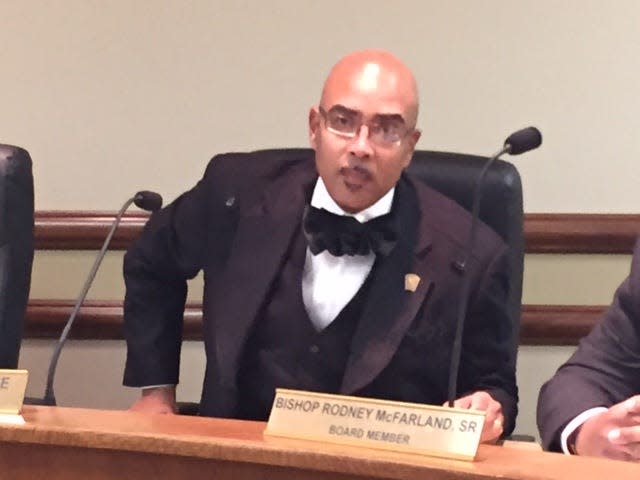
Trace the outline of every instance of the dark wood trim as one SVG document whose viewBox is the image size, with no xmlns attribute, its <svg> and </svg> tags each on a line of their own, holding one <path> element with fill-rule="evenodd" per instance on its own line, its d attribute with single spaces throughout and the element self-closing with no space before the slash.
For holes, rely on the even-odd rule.
<svg viewBox="0 0 640 480">
<path fill-rule="evenodd" d="M 640 232 L 640 214 L 596 214 L 554 213 L 552 214 L 526 214 L 524 223 L 525 239 L 525 249 L 527 253 L 581 253 L 585 254 L 606 253 L 631 253 L 637 236 Z"/>
<path fill-rule="evenodd" d="M 605 307 L 601 306 L 543 305 L 525 305 L 522 310 L 521 329 L 521 345 L 574 345 L 591 330 L 600 317 Z M 122 303 L 117 301 L 91 301 L 84 304 L 71 331 L 71 338 L 80 339 L 122 339 Z M 30 301 L 27 310 L 25 330 L 25 338 L 58 338 L 71 312 L 73 305 L 73 301 L 40 299 Z M 183 334 L 185 339 L 194 340 L 202 340 L 201 317 L 201 306 L 197 304 L 188 304 L 185 311 L 184 327 Z"/>
<path fill-rule="evenodd" d="M 526 253 L 580 253 L 584 254 L 607 253 L 631 253 L 636 236 L 640 230 L 640 215 L 632 214 L 526 214 L 525 219 Z M 70 211 L 41 211 L 36 213 L 35 224 L 36 248 L 46 250 L 72 250 L 99 249 L 115 217 L 112 212 Z M 521 345 L 572 345 L 589 332 L 602 313 L 604 306 L 573 306 L 525 305 L 523 309 L 521 329 Z M 86 302 L 72 330 L 72 338 L 122 339 L 121 327 L 122 311 L 121 302 Z M 72 302 L 63 300 L 32 300 L 27 311 L 26 336 L 32 338 L 57 338 L 72 308 Z M 129 213 L 124 216 L 112 240 L 111 249 L 125 249 L 139 234 L 148 218 L 147 213 Z M 186 339 L 201 339 L 201 314 L 199 305 L 189 305 L 185 312 L 184 335 Z"/>
<path fill-rule="evenodd" d="M 521 319 L 520 345 L 576 345 L 582 337 L 586 336 L 597 323 L 605 310 L 606 306 L 566 305 L 523 305 Z"/>
<path fill-rule="evenodd" d="M 79 211 L 38 211 L 35 215 L 34 229 L 35 241 L 35 248 L 43 250 L 97 250 L 101 248 L 117 213 L 109 212 Z M 123 217 L 111 241 L 110 248 L 117 250 L 125 250 L 139 234 L 149 217 L 148 213 L 126 213 Z"/>
<path fill-rule="evenodd" d="M 584 254 L 607 253 L 631 253 L 636 237 L 640 232 L 640 214 L 579 214 L 569 213 L 537 214 L 526 214 L 524 224 L 526 253 L 580 253 Z M 115 217 L 113 212 L 74 211 L 38 211 L 35 216 L 35 243 L 38 250 L 95 250 L 100 248 Z M 147 213 L 129 213 L 124 215 L 110 245 L 111 249 L 126 249 L 140 233 L 148 218 Z"/>
<path fill-rule="evenodd" d="M 122 324 L 123 309 L 121 301 L 85 301 L 76 318 L 70 333 L 70 338 L 87 340 L 92 339 L 123 339 Z M 64 327 L 71 313 L 75 302 L 70 300 L 35 299 L 29 301 L 26 312 L 24 337 L 29 338 L 58 338 Z M 188 304 L 185 309 L 183 334 L 185 339 L 194 340 L 202 340 L 201 321 L 201 306 L 197 304 Z"/>
</svg>

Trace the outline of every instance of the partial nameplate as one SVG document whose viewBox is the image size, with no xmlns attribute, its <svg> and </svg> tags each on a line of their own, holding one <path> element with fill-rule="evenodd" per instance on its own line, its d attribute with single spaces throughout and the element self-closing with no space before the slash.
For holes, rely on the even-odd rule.
<svg viewBox="0 0 640 480">
<path fill-rule="evenodd" d="M 0 414 L 11 414 L 16 415 L 20 412 L 24 399 L 27 384 L 28 376 L 27 370 L 0 369 Z"/>
<path fill-rule="evenodd" d="M 473 460 L 476 454 L 485 418 L 483 412 L 477 411 L 427 405 L 284 389 L 276 389 L 276 394 L 265 433 L 268 435 L 355 445 L 396 451 L 417 453 L 453 459 Z"/>
</svg>

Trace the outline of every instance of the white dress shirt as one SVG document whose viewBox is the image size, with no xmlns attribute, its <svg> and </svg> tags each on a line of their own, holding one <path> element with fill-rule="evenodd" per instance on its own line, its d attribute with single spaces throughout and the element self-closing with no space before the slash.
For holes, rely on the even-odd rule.
<svg viewBox="0 0 640 480">
<path fill-rule="evenodd" d="M 595 407 L 585 411 L 576 417 L 565 427 L 561 433 L 561 448 L 565 454 L 571 454 L 568 445 L 568 440 L 571 434 L 584 423 L 589 419 L 603 412 L 607 411 L 607 408 L 603 407 Z"/>
<path fill-rule="evenodd" d="M 302 289 L 304 305 L 311 321 L 318 331 L 323 330 L 333 321 L 361 287 L 370 272 L 375 260 L 375 254 L 334 256 L 326 250 L 314 256 L 307 247 L 302 283 Z M 341 209 L 330 196 L 322 179 L 318 178 L 311 200 L 311 206 L 324 209 L 332 213 L 339 215 L 351 216 L 362 223 L 390 212 L 395 188 L 391 190 L 370 207 L 356 214 L 350 214 Z"/>
</svg>

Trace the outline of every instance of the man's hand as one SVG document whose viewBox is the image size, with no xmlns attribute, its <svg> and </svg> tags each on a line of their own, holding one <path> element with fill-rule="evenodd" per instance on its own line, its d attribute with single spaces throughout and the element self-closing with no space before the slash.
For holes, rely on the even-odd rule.
<svg viewBox="0 0 640 480">
<path fill-rule="evenodd" d="M 606 411 L 588 419 L 580 428 L 577 434 L 575 442 L 575 452 L 580 455 L 607 457 L 614 459 L 639 461 L 640 457 L 640 394 L 611 407 Z"/>
<path fill-rule="evenodd" d="M 128 410 L 150 414 L 175 414 L 177 410 L 176 403 L 175 386 L 163 386 L 143 389 L 141 398 L 132 404 Z"/>
<path fill-rule="evenodd" d="M 504 417 L 502 413 L 502 408 L 500 403 L 495 400 L 486 391 L 479 391 L 455 400 L 453 406 L 457 408 L 481 410 L 485 412 L 485 420 L 480 440 L 483 443 L 495 442 L 503 432 Z M 443 406 L 448 406 L 448 402 L 445 402 Z"/>
</svg>

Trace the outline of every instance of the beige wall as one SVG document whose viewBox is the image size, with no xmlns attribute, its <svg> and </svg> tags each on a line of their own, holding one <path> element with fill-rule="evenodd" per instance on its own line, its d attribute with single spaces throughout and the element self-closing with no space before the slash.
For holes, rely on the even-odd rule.
<svg viewBox="0 0 640 480">
<path fill-rule="evenodd" d="M 0 0 L 0 48 L 2 107 L 0 141 L 24 145 L 34 154 L 38 209 L 91 208 L 113 210 L 141 186 L 156 189 L 169 199 L 197 180 L 211 154 L 234 149 L 306 145 L 306 110 L 318 97 L 320 85 L 331 64 L 344 52 L 367 46 L 386 47 L 404 58 L 415 71 L 422 94 L 421 147 L 487 154 L 494 152 L 511 130 L 534 123 L 545 135 L 542 149 L 517 159 L 525 182 L 526 209 L 531 212 L 635 212 L 640 169 L 634 167 L 640 155 L 640 95 L 636 94 L 640 64 L 640 3 L 635 0 L 478 0 L 373 2 L 369 0 L 168 1 L 94 0 Z"/>
<path fill-rule="evenodd" d="M 348 0 L 198 1 L 0 0 L 0 89 L 1 95 L 0 142 L 22 145 L 33 154 L 37 209 L 116 210 L 136 189 L 156 189 L 169 201 L 200 178 L 207 159 L 217 152 L 278 146 L 306 146 L 306 110 L 317 98 L 323 77 L 341 53 L 367 46 L 388 48 L 404 58 L 416 73 L 422 97 L 421 128 L 425 131 L 418 148 L 492 154 L 510 131 L 533 123 L 543 131 L 544 143 L 540 149 L 515 160 L 522 174 L 527 212 L 636 212 L 640 169 L 636 166 L 640 151 L 640 98 L 637 88 L 640 65 L 640 3 L 635 0 L 478 0 L 373 2 Z M 524 300 L 529 303 L 606 303 L 628 267 L 628 257 L 528 256 Z M 119 387 L 124 353 L 121 342 L 72 342 L 61 359 L 57 391 L 62 404 L 119 408 L 127 404 L 134 393 Z M 93 253 L 39 253 L 35 260 L 33 298 L 74 298 L 90 265 Z M 519 377 L 523 394 L 519 431 L 534 432 L 533 411 L 538 386 L 570 352 L 571 348 L 524 348 L 520 355 Z M 21 361 L 31 372 L 30 394 L 38 395 L 50 351 L 49 342 L 26 341 Z M 121 298 L 120 252 L 109 256 L 90 295 L 94 298 Z M 184 396 L 196 399 L 203 366 L 199 344 L 188 344 L 183 369 Z"/>
</svg>

